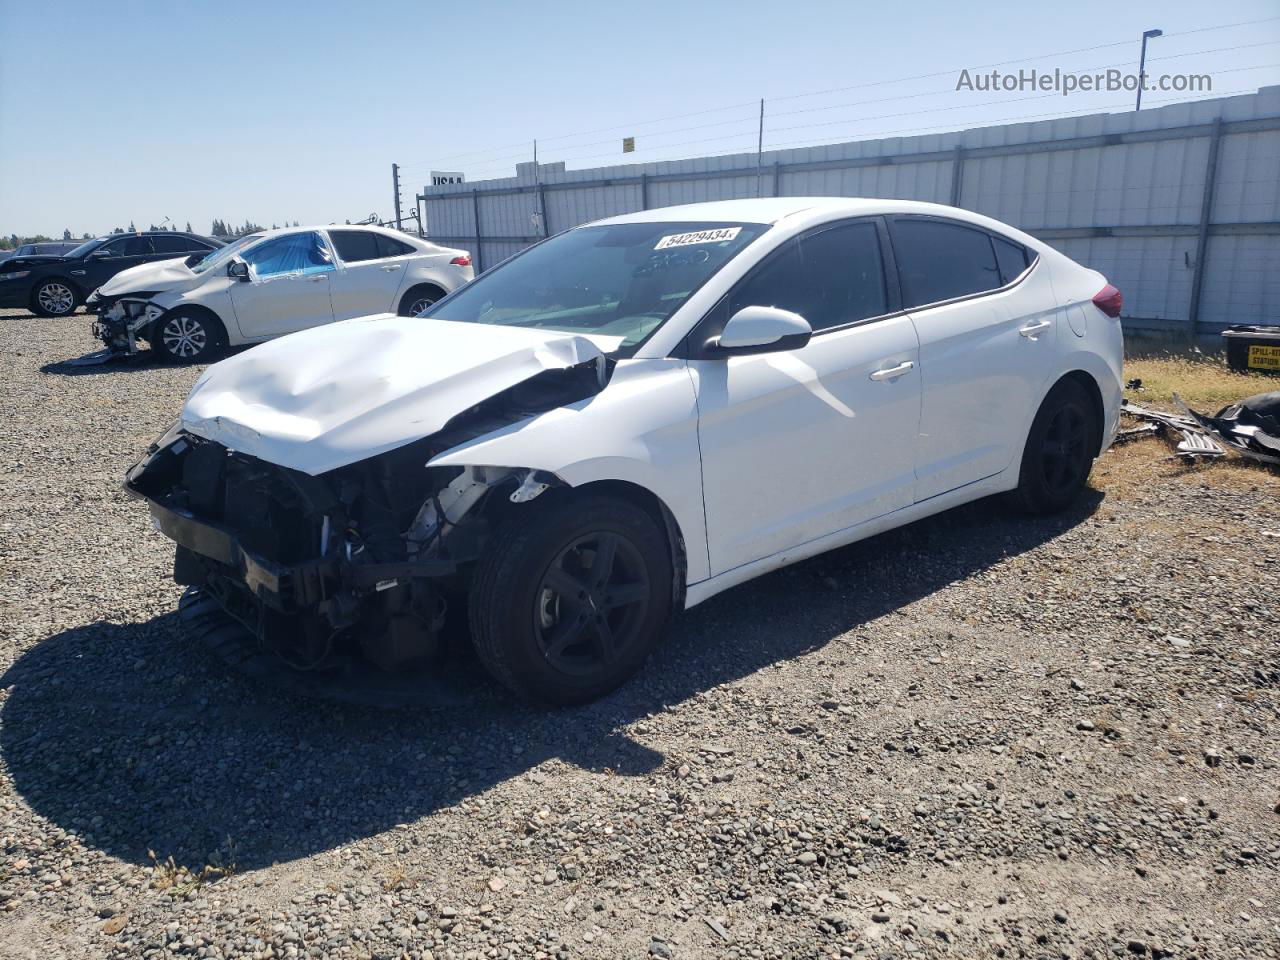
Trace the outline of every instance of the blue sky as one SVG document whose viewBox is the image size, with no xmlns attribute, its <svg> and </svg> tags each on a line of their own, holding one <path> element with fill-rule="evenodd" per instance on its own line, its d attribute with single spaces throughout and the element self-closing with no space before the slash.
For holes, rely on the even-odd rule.
<svg viewBox="0 0 1280 960">
<path fill-rule="evenodd" d="M 1227 29 L 1203 29 L 1278 16 L 1274 0 L 1211 4 L 1175 1 L 1156 4 L 890 3 L 645 0 L 641 2 L 271 2 L 251 6 L 144 0 L 0 0 L 0 233 L 102 232 L 114 226 L 171 219 L 206 232 L 212 219 L 321 222 L 391 214 L 390 163 L 403 164 L 407 204 L 432 168 L 465 171 L 470 179 L 511 174 L 538 136 L 541 158 L 580 167 L 755 149 L 757 100 L 766 97 L 765 147 L 854 139 L 890 132 L 927 132 L 1012 118 L 1124 108 L 1129 94 L 1044 95 L 955 91 L 958 69 L 1027 58 L 1004 69 L 1083 70 L 1136 63 L 1141 30 L 1159 26 L 1168 35 L 1152 42 L 1148 71 L 1210 73 L 1216 94 L 1280 83 L 1280 19 Z M 619 140 L 635 134 L 640 153 L 623 158 Z M 1152 105 L 1175 94 L 1147 94 Z"/>
</svg>

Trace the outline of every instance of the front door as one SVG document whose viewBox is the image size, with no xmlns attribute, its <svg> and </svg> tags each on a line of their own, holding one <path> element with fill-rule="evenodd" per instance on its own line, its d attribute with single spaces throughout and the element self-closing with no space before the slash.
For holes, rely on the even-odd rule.
<svg viewBox="0 0 1280 960">
<path fill-rule="evenodd" d="M 815 331 L 811 341 L 801 349 L 721 359 L 690 360 L 697 396 L 708 544 L 712 576 L 910 505 L 914 481 L 913 456 L 920 406 L 917 339 L 910 318 L 896 311 L 896 292 L 885 286 L 881 229 L 875 220 L 860 220 L 824 227 L 784 244 L 732 291 L 694 335 L 698 343 L 745 305 L 776 306 L 804 315 Z"/>
<path fill-rule="evenodd" d="M 230 290 L 238 324 L 243 335 L 248 339 L 267 338 L 331 322 L 334 318 L 330 297 L 330 279 L 335 269 L 330 251 L 322 236 L 313 230 L 273 238 L 250 249 L 240 257 L 249 265 L 249 282 L 232 283 Z"/>
<path fill-rule="evenodd" d="M 88 292 L 94 290 L 122 271 L 146 262 L 151 258 L 153 251 L 151 239 L 147 236 L 126 235 L 111 240 L 95 250 L 84 261 L 85 278 L 84 287 Z"/>
</svg>

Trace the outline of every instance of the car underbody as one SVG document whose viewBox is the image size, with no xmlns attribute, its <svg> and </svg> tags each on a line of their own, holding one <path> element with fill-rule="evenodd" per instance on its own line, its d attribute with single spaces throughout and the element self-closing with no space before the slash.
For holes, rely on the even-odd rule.
<svg viewBox="0 0 1280 960">
<path fill-rule="evenodd" d="M 127 475 L 126 490 L 150 502 L 154 526 L 177 543 L 174 580 L 206 592 L 282 660 L 297 669 L 323 669 L 357 653 L 386 669 L 427 661 L 437 653 L 449 599 L 458 596 L 492 532 L 525 504 L 562 482 L 551 474 L 520 467 L 427 467 L 432 457 L 469 440 L 594 394 L 606 384 L 610 366 L 594 361 L 542 372 L 456 415 L 437 433 L 381 454 L 315 476 L 249 456 L 174 425 Z"/>
</svg>

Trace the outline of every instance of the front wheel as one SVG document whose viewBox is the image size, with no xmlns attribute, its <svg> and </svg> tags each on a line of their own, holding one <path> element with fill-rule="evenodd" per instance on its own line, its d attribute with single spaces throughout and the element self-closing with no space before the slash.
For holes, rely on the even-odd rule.
<svg viewBox="0 0 1280 960">
<path fill-rule="evenodd" d="M 1099 427 L 1093 403 L 1085 387 L 1075 380 L 1067 379 L 1056 384 L 1043 401 L 1030 429 L 1021 464 L 1019 484 L 1014 493 L 1015 502 L 1024 510 L 1039 514 L 1058 512 L 1070 506 L 1082 491 L 1100 444 Z"/>
<path fill-rule="evenodd" d="M 69 284 L 61 280 L 48 280 L 40 283 L 33 292 L 32 303 L 33 311 L 40 316 L 49 317 L 60 317 L 69 315 L 74 312 L 77 304 L 76 292 Z"/>
<path fill-rule="evenodd" d="M 493 677 L 524 699 L 555 705 L 582 704 L 603 696 L 634 674 L 655 646 L 667 624 L 672 609 L 672 564 L 665 536 L 645 510 L 625 500 L 596 496 L 551 495 L 546 502 L 529 505 L 527 515 L 506 525 L 495 536 L 474 572 L 468 604 L 473 639 L 479 658 Z"/>
<path fill-rule="evenodd" d="M 196 363 L 208 360 L 216 349 L 220 341 L 221 332 L 210 319 L 200 314 L 176 312 L 158 320 L 150 340 L 152 347 L 162 359 L 174 363 Z"/>
</svg>

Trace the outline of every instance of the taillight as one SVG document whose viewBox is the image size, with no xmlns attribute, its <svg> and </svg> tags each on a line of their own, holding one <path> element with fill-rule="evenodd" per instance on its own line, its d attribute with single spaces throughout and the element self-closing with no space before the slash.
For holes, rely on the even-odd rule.
<svg viewBox="0 0 1280 960">
<path fill-rule="evenodd" d="M 1115 287 L 1108 283 L 1092 298 L 1092 302 L 1109 317 L 1115 318 L 1119 317 L 1122 309 L 1123 301 L 1121 292 Z"/>
<path fill-rule="evenodd" d="M 465 254 L 451 259 L 450 264 L 460 266 L 467 267 L 472 265 L 472 259 L 469 254 Z"/>
</svg>

